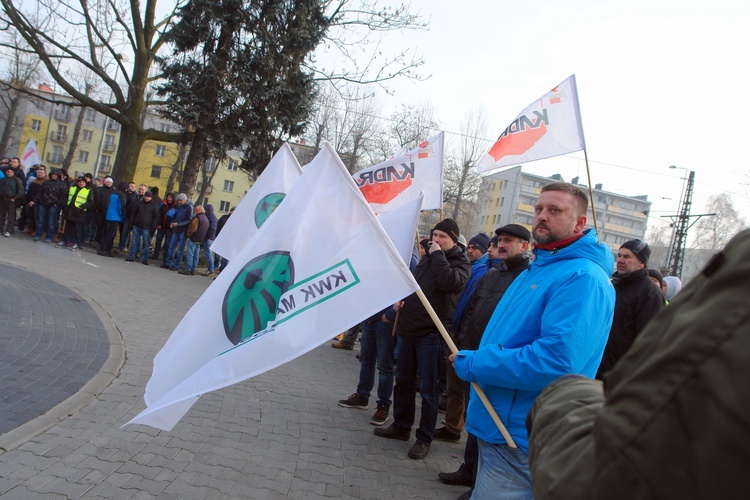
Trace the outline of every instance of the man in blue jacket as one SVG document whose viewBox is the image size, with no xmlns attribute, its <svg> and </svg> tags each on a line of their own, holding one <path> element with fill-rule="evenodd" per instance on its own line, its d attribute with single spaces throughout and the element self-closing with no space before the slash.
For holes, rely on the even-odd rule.
<svg viewBox="0 0 750 500">
<path fill-rule="evenodd" d="M 527 457 L 528 441 L 525 419 L 535 399 L 548 384 L 563 375 L 572 373 L 593 377 L 599 365 L 612 321 L 615 295 L 609 276 L 614 265 L 612 253 L 606 246 L 598 244 L 594 230 L 586 230 L 588 198 L 579 187 L 559 181 L 544 186 L 536 203 L 532 226 L 535 258 L 528 270 L 520 274 L 500 301 L 487 326 L 477 351 L 461 351 L 450 357 L 459 378 L 480 384 L 518 448 L 510 448 L 473 389 L 468 408 L 467 429 L 478 438 L 480 461 L 473 495 L 477 498 L 532 498 L 531 480 Z"/>
</svg>

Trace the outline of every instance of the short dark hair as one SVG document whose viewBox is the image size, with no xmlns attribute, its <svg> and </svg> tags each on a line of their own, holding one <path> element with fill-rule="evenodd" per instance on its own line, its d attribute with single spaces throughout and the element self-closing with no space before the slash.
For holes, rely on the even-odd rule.
<svg viewBox="0 0 750 500">
<path fill-rule="evenodd" d="M 585 216 L 587 213 L 589 200 L 585 192 L 579 187 L 573 184 L 562 182 L 553 182 L 542 187 L 540 193 L 548 191 L 560 191 L 565 192 L 573 196 L 577 203 L 579 211 L 578 216 Z"/>
</svg>

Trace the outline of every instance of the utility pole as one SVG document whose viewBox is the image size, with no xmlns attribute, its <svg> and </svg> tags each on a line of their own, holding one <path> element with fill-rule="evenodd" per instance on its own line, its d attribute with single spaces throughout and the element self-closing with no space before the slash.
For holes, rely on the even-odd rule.
<svg viewBox="0 0 750 500">
<path fill-rule="evenodd" d="M 674 241 L 667 268 L 670 275 L 675 276 L 681 279 L 681 276 L 685 254 L 688 230 L 703 216 L 712 216 L 716 213 L 690 215 L 694 185 L 695 171 L 690 171 L 682 200 L 682 206 L 679 214 L 661 216 L 671 218 L 674 229 Z M 696 217 L 695 221 L 690 225 L 689 222 L 691 217 Z"/>
</svg>

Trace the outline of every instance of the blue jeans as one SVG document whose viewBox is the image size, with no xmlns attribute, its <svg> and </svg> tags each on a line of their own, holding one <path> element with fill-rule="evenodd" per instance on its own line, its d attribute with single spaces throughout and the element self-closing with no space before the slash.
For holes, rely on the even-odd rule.
<svg viewBox="0 0 750 500">
<path fill-rule="evenodd" d="M 142 261 L 147 262 L 149 257 L 150 243 L 150 228 L 140 228 L 133 226 L 132 231 L 132 239 L 128 258 L 134 260 L 138 252 L 140 252 Z"/>
<path fill-rule="evenodd" d="M 160 253 L 164 256 L 161 260 L 166 261 L 166 256 L 172 234 L 173 233 L 172 229 L 157 229 L 156 234 L 155 243 L 154 258 L 158 259 Z"/>
<path fill-rule="evenodd" d="M 420 423 L 416 433 L 417 441 L 431 443 L 434 434 L 438 413 L 438 401 L 437 372 L 440 337 L 439 333 L 436 332 L 417 337 L 400 336 L 396 373 L 396 384 L 394 390 L 394 425 L 401 430 L 411 429 L 414 423 L 416 408 L 415 400 L 417 388 L 417 374 L 419 374 L 420 384 L 419 389 L 422 399 Z"/>
<path fill-rule="evenodd" d="M 46 237 L 47 241 L 52 241 L 57 232 L 58 226 L 58 220 L 60 212 L 60 208 L 56 205 L 46 206 L 40 204 L 36 204 L 33 206 L 37 207 L 36 218 L 36 223 L 37 229 L 36 238 L 41 239 L 42 234 L 46 232 Z"/>
<path fill-rule="evenodd" d="M 516 500 L 533 500 L 531 478 L 527 455 L 519 448 L 512 449 L 505 444 L 490 444 L 478 438 L 479 454 L 479 467 L 471 499 L 476 500 L 491 499 L 498 498 L 498 491 L 503 499 Z"/>
<path fill-rule="evenodd" d="M 126 249 L 131 242 L 131 238 L 130 237 L 132 232 L 133 226 L 127 218 L 123 221 L 123 224 L 120 236 L 119 247 L 119 251 L 122 252 Z"/>
<path fill-rule="evenodd" d="M 175 232 L 170 240 L 165 263 L 168 266 L 178 267 L 181 264 L 184 252 L 186 239 L 186 232 Z M 176 260 L 174 254 L 175 250 L 179 250 Z"/>
<path fill-rule="evenodd" d="M 364 321 L 361 338 L 360 366 L 360 377 L 356 392 L 368 398 L 373 387 L 376 364 L 379 375 L 378 382 L 378 405 L 390 408 L 394 377 L 393 370 L 394 337 L 392 333 L 393 324 L 379 321 L 374 322 Z"/>
<path fill-rule="evenodd" d="M 198 242 L 194 242 L 191 240 L 187 240 L 187 261 L 185 267 L 185 271 L 191 271 L 195 270 L 198 264 L 200 255 L 201 247 L 202 243 Z"/>
<path fill-rule="evenodd" d="M 214 259 L 213 254 L 210 249 L 212 244 L 214 240 L 207 240 L 202 243 L 202 250 L 207 261 L 207 272 L 209 273 L 213 272 L 214 268 Z"/>
</svg>

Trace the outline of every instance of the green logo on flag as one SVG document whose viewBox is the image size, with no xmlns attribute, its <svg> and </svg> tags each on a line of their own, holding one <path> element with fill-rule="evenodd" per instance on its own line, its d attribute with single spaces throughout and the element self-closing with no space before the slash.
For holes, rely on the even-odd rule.
<svg viewBox="0 0 750 500">
<path fill-rule="evenodd" d="M 284 193 L 272 193 L 263 197 L 259 202 L 256 207 L 254 216 L 256 225 L 259 229 L 262 225 L 280 204 L 286 196 Z"/>
<path fill-rule="evenodd" d="M 226 335 L 235 346 L 265 328 L 276 318 L 280 298 L 294 282 L 294 265 L 289 252 L 275 251 L 257 257 L 250 261 L 234 279 L 224 298 L 222 309 L 222 317 Z"/>
</svg>

